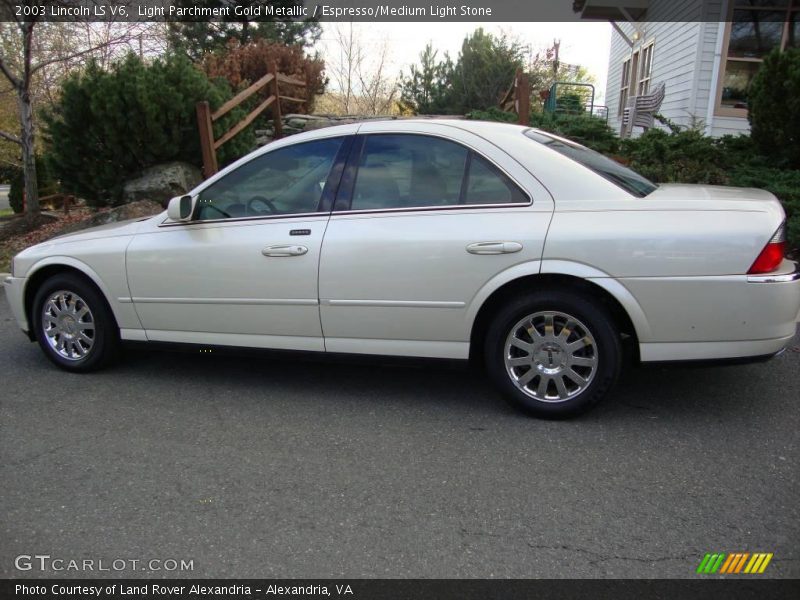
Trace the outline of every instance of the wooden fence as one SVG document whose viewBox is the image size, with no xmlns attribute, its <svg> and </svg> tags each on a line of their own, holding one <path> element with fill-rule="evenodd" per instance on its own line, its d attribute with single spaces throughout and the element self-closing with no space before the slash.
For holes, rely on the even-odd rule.
<svg viewBox="0 0 800 600">
<path fill-rule="evenodd" d="M 517 69 L 514 80 L 512 84 L 500 102 L 500 108 L 507 111 L 512 110 L 518 114 L 518 123 L 522 125 L 530 125 L 530 85 L 529 76 L 520 69 Z"/>
<path fill-rule="evenodd" d="M 282 135 L 281 112 L 281 100 L 304 104 L 308 100 L 280 94 L 280 83 L 292 86 L 306 88 L 306 82 L 278 72 L 277 65 L 273 63 L 270 72 L 225 103 L 219 109 L 212 113 L 207 101 L 198 102 L 196 107 L 203 163 L 203 174 L 206 179 L 218 171 L 216 152 L 218 148 L 245 129 L 259 115 L 270 106 L 274 105 L 272 113 L 274 125 L 274 138 L 278 139 Z M 268 85 L 272 85 L 272 93 L 241 121 L 225 132 L 218 139 L 214 139 L 213 123 L 263 88 Z"/>
</svg>

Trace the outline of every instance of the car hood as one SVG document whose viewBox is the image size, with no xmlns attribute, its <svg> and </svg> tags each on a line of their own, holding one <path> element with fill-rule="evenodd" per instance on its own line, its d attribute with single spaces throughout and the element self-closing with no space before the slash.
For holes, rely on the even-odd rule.
<svg viewBox="0 0 800 600">
<path fill-rule="evenodd" d="M 54 244 L 120 236 L 134 234 L 139 228 L 139 223 L 155 218 L 156 217 L 138 217 L 132 219 L 101 225 L 78 231 L 73 233 L 69 233 L 55 237 L 45 242 L 48 244 Z"/>
</svg>

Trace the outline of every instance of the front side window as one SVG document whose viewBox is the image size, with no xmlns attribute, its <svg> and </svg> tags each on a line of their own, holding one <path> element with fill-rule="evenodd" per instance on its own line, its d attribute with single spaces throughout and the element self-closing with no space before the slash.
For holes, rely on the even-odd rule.
<svg viewBox="0 0 800 600">
<path fill-rule="evenodd" d="M 409 134 L 374 134 L 366 137 L 358 163 L 358 168 L 352 194 L 351 210 L 369 210 L 485 204 L 528 203 L 529 199 L 513 182 L 491 163 L 460 144 L 437 137 Z"/>
<path fill-rule="evenodd" d="M 343 138 L 330 138 L 283 147 L 257 157 L 220 179 L 201 192 L 198 197 L 197 219 L 202 220 L 312 213 L 317 211 L 323 190 Z"/>
</svg>

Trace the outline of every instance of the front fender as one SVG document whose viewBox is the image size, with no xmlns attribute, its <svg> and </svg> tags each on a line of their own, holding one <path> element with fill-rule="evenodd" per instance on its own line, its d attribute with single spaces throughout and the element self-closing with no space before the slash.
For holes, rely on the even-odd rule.
<svg viewBox="0 0 800 600">
<path fill-rule="evenodd" d="M 29 285 L 43 269 L 54 266 L 65 267 L 78 271 L 92 281 L 104 296 L 114 316 L 117 323 L 121 329 L 140 329 L 141 325 L 132 303 L 128 299 L 127 280 L 124 270 L 117 276 L 121 278 L 117 287 L 124 283 L 124 292 L 120 297 L 116 296 L 97 271 L 91 266 L 85 262 L 72 256 L 58 255 L 48 255 L 33 263 L 27 270 L 23 290 L 23 297 L 27 299 Z M 30 315 L 26 315 L 30 321 Z"/>
</svg>

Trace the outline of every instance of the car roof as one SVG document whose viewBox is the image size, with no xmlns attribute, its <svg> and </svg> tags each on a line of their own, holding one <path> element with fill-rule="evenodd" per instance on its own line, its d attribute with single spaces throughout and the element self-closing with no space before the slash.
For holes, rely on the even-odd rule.
<svg viewBox="0 0 800 600">
<path fill-rule="evenodd" d="M 451 129 L 454 139 L 464 139 L 464 133 L 478 136 L 510 156 L 548 189 L 551 195 L 565 200 L 592 197 L 599 199 L 603 197 L 619 197 L 621 193 L 630 196 L 614 184 L 571 159 L 524 135 L 525 131 L 533 130 L 550 137 L 559 138 L 550 133 L 518 124 L 450 118 L 401 118 L 369 119 L 351 123 L 326 127 L 291 135 L 269 143 L 228 166 L 196 188 L 205 187 L 259 155 L 287 146 L 302 142 L 361 133 L 395 133 L 442 134 L 444 130 Z"/>
</svg>

